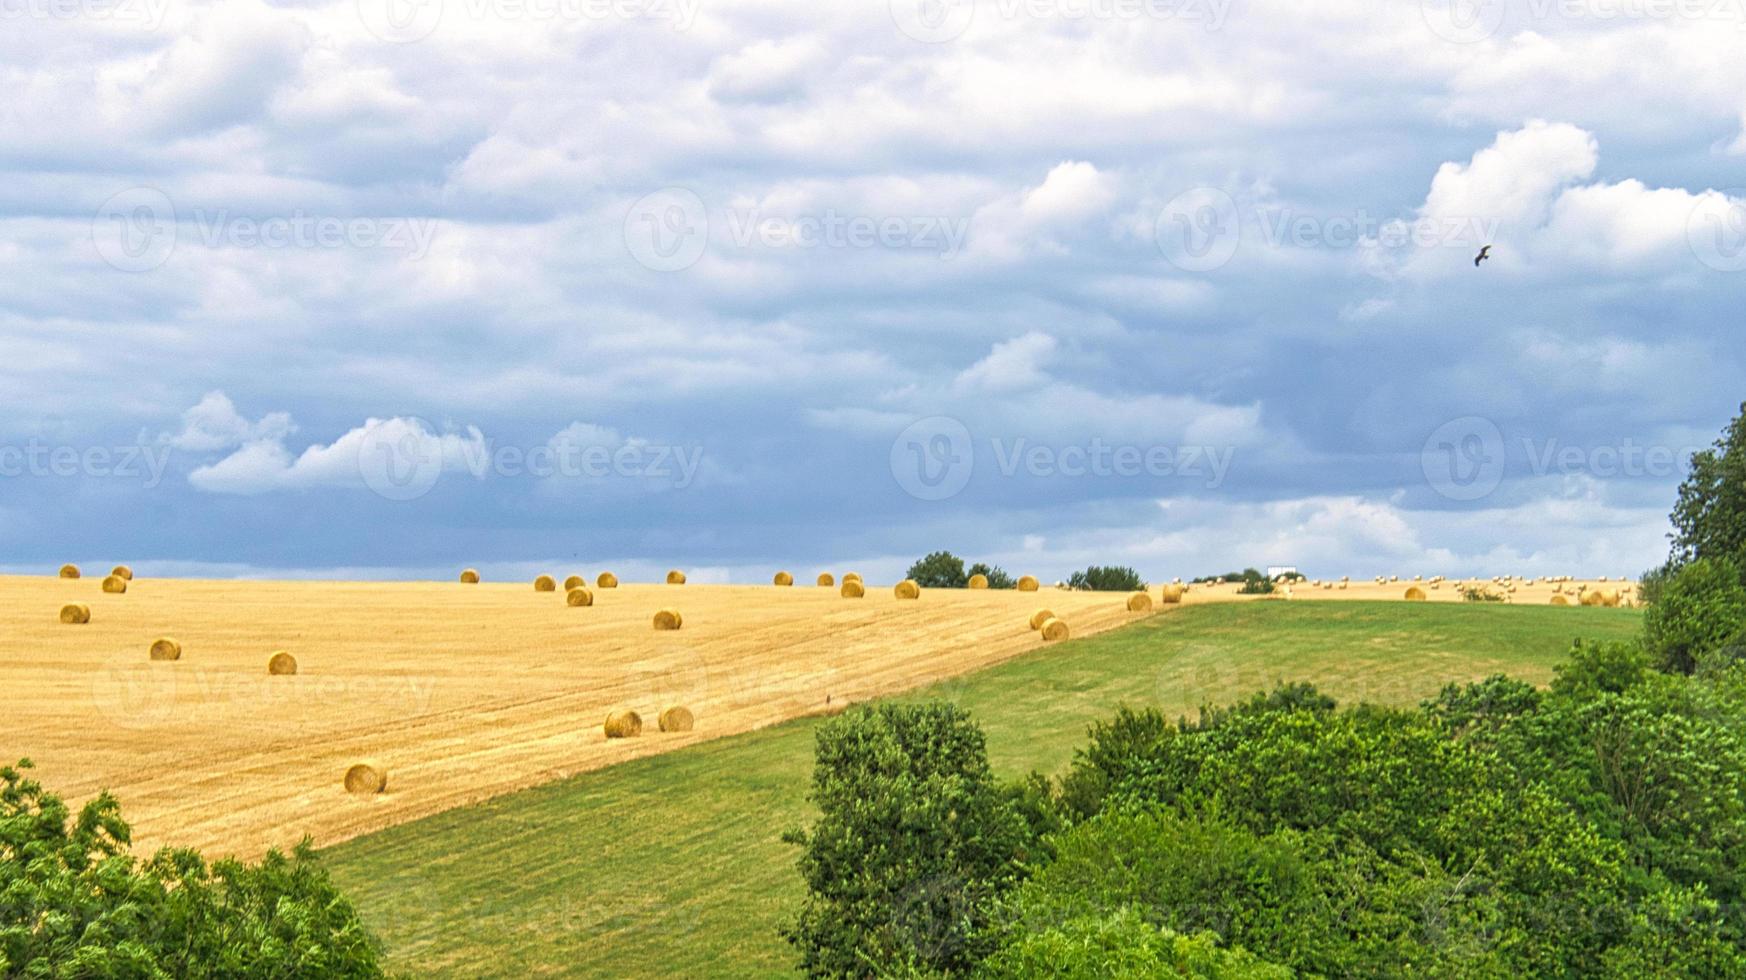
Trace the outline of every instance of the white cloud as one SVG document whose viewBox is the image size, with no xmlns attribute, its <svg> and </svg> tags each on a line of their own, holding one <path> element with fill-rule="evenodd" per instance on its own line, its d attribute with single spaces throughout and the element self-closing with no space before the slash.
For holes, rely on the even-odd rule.
<svg viewBox="0 0 1746 980">
<path fill-rule="evenodd" d="M 995 344 L 989 355 L 958 374 L 954 382 L 955 389 L 962 391 L 980 391 L 1003 392 L 1032 386 L 1047 379 L 1047 363 L 1057 347 L 1057 341 L 1049 335 L 1033 331 L 1022 336 Z"/>
<path fill-rule="evenodd" d="M 462 432 L 434 433 L 419 419 L 398 417 L 383 419 L 371 418 L 327 445 L 313 444 L 294 458 L 278 436 L 247 443 L 220 461 L 199 467 L 189 474 L 189 483 L 202 491 L 229 494 L 247 494 L 332 487 L 366 489 L 372 474 L 396 466 L 408 469 L 429 466 L 431 474 L 464 473 L 483 476 L 489 464 L 489 449 L 480 430 L 472 426 Z"/>
<path fill-rule="evenodd" d="M 289 414 L 284 412 L 269 413 L 256 422 L 250 422 L 239 413 L 228 396 L 222 391 L 208 392 L 196 405 L 183 413 L 181 430 L 163 435 L 162 441 L 177 449 L 192 452 L 216 452 L 259 441 L 277 443 L 296 430 Z"/>
</svg>

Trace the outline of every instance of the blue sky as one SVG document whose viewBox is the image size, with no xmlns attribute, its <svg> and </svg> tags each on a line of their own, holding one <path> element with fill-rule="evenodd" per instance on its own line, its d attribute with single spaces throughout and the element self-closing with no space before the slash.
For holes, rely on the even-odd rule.
<svg viewBox="0 0 1746 980">
<path fill-rule="evenodd" d="M 850 568 L 886 578 L 935 547 L 1054 579 L 1089 563 L 1133 564 L 1155 580 L 1247 565 L 1296 564 L 1312 574 L 1637 573 L 1660 558 L 1685 454 L 1709 443 L 1746 397 L 1739 311 L 1746 297 L 1746 11 L 1739 3 L 1289 3 L 1260 0 L 903 0 L 849 4 L 691 0 L 226 0 L 6 0 L 0 18 L 0 568 L 37 573 L 69 560 L 163 575 L 444 576 L 470 564 L 495 577 L 611 567 L 632 576 L 685 566 L 696 580 L 764 581 L 772 569 Z"/>
</svg>

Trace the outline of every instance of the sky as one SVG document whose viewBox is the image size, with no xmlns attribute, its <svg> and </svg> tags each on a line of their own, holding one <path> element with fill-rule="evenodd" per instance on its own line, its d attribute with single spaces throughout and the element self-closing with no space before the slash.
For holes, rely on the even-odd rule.
<svg viewBox="0 0 1746 980">
<path fill-rule="evenodd" d="M 1710 444 L 1746 398 L 1746 0 L 854 0 L 222 0 L 0 0 L 0 538 L 0 570 L 129 562 L 142 576 L 449 577 L 469 565 L 496 579 L 609 568 L 630 579 L 680 566 L 696 581 L 767 581 L 772 571 L 856 570 L 886 580 L 935 548 L 1053 581 L 1089 564 L 1130 564 L 1155 581 L 1251 566 L 1294 565 L 1311 575 L 1637 574 L 1666 555 L 1667 514 L 1690 452 Z"/>
</svg>

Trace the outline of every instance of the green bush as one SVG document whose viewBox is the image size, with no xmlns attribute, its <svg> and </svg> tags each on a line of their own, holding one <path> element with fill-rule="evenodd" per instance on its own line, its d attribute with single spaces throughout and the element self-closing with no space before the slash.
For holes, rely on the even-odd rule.
<svg viewBox="0 0 1746 980">
<path fill-rule="evenodd" d="M 1146 583 L 1134 568 L 1122 566 L 1093 566 L 1081 572 L 1074 572 L 1066 582 L 1070 589 L 1086 591 L 1139 591 L 1146 588 Z"/>
<path fill-rule="evenodd" d="M 981 574 L 986 577 L 989 589 L 1011 589 L 1016 588 L 1016 580 L 1001 567 L 979 562 L 970 566 L 967 570 L 967 577 Z"/>
<path fill-rule="evenodd" d="M 786 839 L 803 847 L 798 867 L 809 891 L 799 912 L 782 932 L 799 953 L 804 971 L 813 976 L 861 977 L 873 966 L 923 972 L 961 973 L 981 957 L 975 940 L 985 922 L 985 903 L 1019 881 L 1024 861 L 1039 857 L 1036 835 L 1051 825 L 1043 803 L 1031 789 L 999 786 L 990 772 L 981 731 L 955 704 L 935 702 L 854 708 L 819 728 L 811 799 L 820 807 L 820 818 L 810 830 L 790 832 Z"/>
<path fill-rule="evenodd" d="M 1122 909 L 1106 916 L 1074 918 L 1038 932 L 1023 935 L 984 962 L 977 976 L 1007 980 L 1147 980 L 1154 978 L 1189 978 L 1193 980 L 1291 980 L 1293 974 L 1288 968 L 1263 962 L 1244 950 L 1220 948 L 1216 934 L 1208 933 L 1186 936 L 1156 926 L 1131 909 Z"/>
<path fill-rule="evenodd" d="M 1646 648 L 1660 669 L 1688 674 L 1695 672 L 1700 660 L 1713 656 L 1736 640 L 1746 622 L 1746 586 L 1742 586 L 1740 572 L 1729 560 L 1700 558 L 1676 568 L 1661 585 L 1659 599 L 1644 612 L 1644 639 Z"/>
<path fill-rule="evenodd" d="M 25 775 L 31 764 L 26 760 L 0 771 L 0 976 L 126 978 L 215 977 L 380 977 L 378 947 L 351 904 L 335 890 L 305 841 L 288 856 L 272 850 L 257 865 L 226 859 L 209 864 L 195 851 L 166 849 L 141 862 L 129 854 L 130 831 L 114 798 L 104 794 L 85 804 L 75 817 L 62 800 Z"/>
<path fill-rule="evenodd" d="M 962 559 L 947 551 L 936 551 L 918 560 L 909 567 L 905 577 L 914 580 L 923 588 L 964 588 L 968 578 Z"/>
</svg>

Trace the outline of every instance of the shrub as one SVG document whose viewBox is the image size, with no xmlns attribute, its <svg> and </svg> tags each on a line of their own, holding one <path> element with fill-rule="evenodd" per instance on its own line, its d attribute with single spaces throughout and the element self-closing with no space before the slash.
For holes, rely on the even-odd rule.
<svg viewBox="0 0 1746 980">
<path fill-rule="evenodd" d="M 987 578 L 988 588 L 993 589 L 1012 589 L 1016 587 L 1016 580 L 1001 567 L 978 562 L 969 567 L 966 573 L 967 577 L 982 574 Z"/>
<path fill-rule="evenodd" d="M 275 850 L 253 865 L 227 858 L 210 864 L 192 850 L 164 849 L 142 862 L 129 855 L 130 831 L 114 798 L 104 793 L 83 806 L 75 818 L 63 801 L 24 775 L 32 765 L 27 759 L 0 771 L 0 975 L 43 977 L 380 977 L 379 949 L 352 906 L 332 885 L 305 840 L 288 857 Z"/>
<path fill-rule="evenodd" d="M 1146 583 L 1134 568 L 1122 566 L 1098 566 L 1094 565 L 1081 572 L 1074 572 L 1067 581 L 1069 587 L 1076 590 L 1091 591 L 1138 591 L 1146 588 Z"/>
<path fill-rule="evenodd" d="M 962 559 L 947 551 L 936 551 L 918 560 L 908 568 L 905 578 L 914 580 L 923 588 L 964 588 L 969 578 Z"/>
<path fill-rule="evenodd" d="M 1644 642 L 1649 654 L 1662 670 L 1691 674 L 1700 660 L 1727 646 L 1746 625 L 1746 586 L 1742 585 L 1739 571 L 1729 560 L 1700 558 L 1678 567 L 1662 584 L 1659 599 L 1644 612 Z"/>
<path fill-rule="evenodd" d="M 1035 856 L 1035 834 L 1049 823 L 1032 791 L 1000 787 L 990 773 L 981 730 L 955 704 L 935 702 L 855 708 L 819 728 L 811 798 L 820 808 L 820 818 L 810 831 L 793 831 L 784 838 L 803 847 L 799 867 L 808 891 L 799 913 L 782 931 L 800 954 L 804 971 L 815 976 L 865 977 L 871 964 L 923 972 L 961 972 L 980 957 L 975 938 L 983 924 L 985 903 L 1020 880 L 1022 862 Z"/>
<path fill-rule="evenodd" d="M 1133 909 L 1123 909 L 1102 917 L 1089 916 L 1074 918 L 1039 932 L 1022 935 L 990 957 L 978 972 L 979 977 L 1025 980 L 1145 980 L 1162 977 L 1189 978 L 1193 980 L 1291 980 L 1291 969 L 1262 961 L 1243 949 L 1221 949 L 1216 934 L 1205 932 L 1188 937 L 1151 923 Z"/>
</svg>

